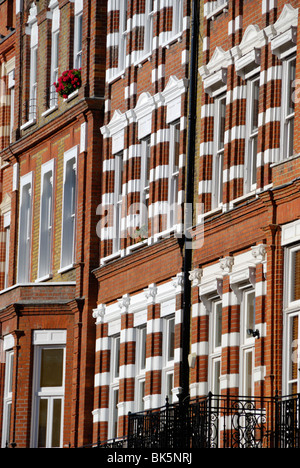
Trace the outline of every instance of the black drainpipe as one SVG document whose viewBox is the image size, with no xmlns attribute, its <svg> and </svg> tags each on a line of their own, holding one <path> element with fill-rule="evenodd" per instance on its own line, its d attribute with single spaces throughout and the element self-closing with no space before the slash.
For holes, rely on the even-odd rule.
<svg viewBox="0 0 300 468">
<path fill-rule="evenodd" d="M 186 188 L 184 222 L 185 226 L 184 237 L 184 270 L 183 315 L 182 346 L 182 391 L 181 398 L 183 400 L 189 396 L 189 370 L 188 357 L 190 350 L 190 342 L 191 288 L 191 283 L 189 279 L 189 273 L 192 268 L 192 257 L 191 240 L 186 229 L 192 226 L 187 226 L 187 220 L 193 221 L 193 212 L 187 218 L 185 210 L 190 209 L 194 206 L 194 173 L 195 151 L 196 121 L 197 99 L 198 51 L 199 29 L 199 7 L 200 0 L 192 0 L 191 33 L 191 44 L 190 65 L 189 76 L 190 74 L 188 113 L 188 139 L 186 169 Z"/>
</svg>

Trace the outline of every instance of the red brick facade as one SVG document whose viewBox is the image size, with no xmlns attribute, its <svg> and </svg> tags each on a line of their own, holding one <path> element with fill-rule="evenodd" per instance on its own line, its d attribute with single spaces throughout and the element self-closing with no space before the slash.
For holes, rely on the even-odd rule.
<svg viewBox="0 0 300 468">
<path fill-rule="evenodd" d="M 195 3 L 188 0 L 42 0 L 38 1 L 2 0 L 0 4 L 0 421 L 0 442 L 2 447 L 75 447 L 126 436 L 129 413 L 150 410 L 183 399 L 219 395 L 272 397 L 299 393 L 300 385 L 298 350 L 300 302 L 299 106 L 298 1 L 199 1 L 198 69 L 192 70 Z M 80 68 L 81 86 L 65 98 L 57 95 L 54 85 L 63 72 Z M 187 226 L 191 226 L 192 251 L 187 252 Z M 195 95 L 189 95 L 197 79 Z"/>
<path fill-rule="evenodd" d="M 101 266 L 94 272 L 99 282 L 98 306 L 95 310 L 97 340 L 96 344 L 94 418 L 94 442 L 124 435 L 127 431 L 127 413 L 163 405 L 167 395 L 170 401 L 177 401 L 182 385 L 182 373 L 181 368 L 183 291 L 182 218 L 184 202 L 187 126 L 188 79 L 190 39 L 190 1 L 152 2 L 136 2 L 109 2 L 108 20 L 105 109 L 105 124 L 101 129 L 104 139 L 102 194 L 102 202 L 98 212 L 102 217 L 99 226 Z M 120 360 L 115 377 L 116 345 Z M 171 354 L 168 359 L 166 355 L 169 345 Z M 126 28 L 125 35 L 118 36 Z M 175 215 L 170 218 L 171 209 Z M 141 367 L 141 354 L 144 360 Z"/>
<path fill-rule="evenodd" d="M 191 352 L 195 360 L 191 373 L 190 396 L 206 396 L 208 392 L 237 395 L 274 396 L 277 389 L 283 395 L 299 392 L 299 376 L 296 371 L 298 330 L 295 325 L 299 307 L 298 299 L 291 297 L 296 277 L 293 253 L 299 245 L 299 190 L 298 119 L 299 105 L 296 94 L 299 65 L 297 53 L 298 33 L 298 2 L 263 2 L 249 1 L 243 2 L 204 2 L 203 45 L 203 65 L 198 71 L 203 84 L 202 103 L 198 121 L 200 138 L 198 202 L 204 204 L 203 225 L 204 243 L 202 248 L 194 251 L 191 277 L 193 292 L 191 339 Z M 223 98 L 224 112 L 217 107 Z M 254 161 L 254 171 L 251 176 L 251 161 Z M 290 128 L 287 118 L 288 113 L 292 123 Z"/>
<path fill-rule="evenodd" d="M 102 142 L 99 128 L 103 125 L 103 98 L 104 94 L 106 23 L 106 1 L 67 1 L 11 2 L 1 2 L 1 33 L 6 35 L 0 42 L 1 70 L 1 222 L 1 297 L 0 302 L 1 368 L 0 391 L 1 398 L 0 421 L 0 438 L 2 446 L 16 443 L 17 447 L 54 446 L 77 446 L 90 442 L 92 434 L 95 329 L 92 312 L 97 302 L 97 283 L 91 271 L 99 265 L 99 241 L 96 231 L 97 220 L 96 210 L 100 197 L 100 186 Z M 58 55 L 58 77 L 66 70 L 74 68 L 75 48 L 81 59 L 82 86 L 67 99 L 49 100 L 49 91 L 53 83 L 54 35 L 59 30 Z M 38 361 L 44 352 L 48 357 L 56 353 L 55 361 L 62 370 L 55 398 L 49 394 L 48 384 L 43 388 L 38 376 L 44 361 Z M 71 236 L 64 241 L 68 232 L 68 184 L 71 179 L 77 207 L 72 206 L 75 222 Z M 14 69 L 14 122 L 10 135 L 10 89 L 6 86 Z M 13 4 L 15 31 L 4 31 L 6 11 Z M 74 32 L 82 16 L 82 44 L 74 46 L 80 34 Z M 14 360 L 11 368 L 12 388 L 8 389 L 6 384 L 11 354 Z M 36 90 L 33 73 L 35 65 L 33 55 L 37 44 Z M 41 249 L 42 238 L 47 244 L 47 252 Z M 74 253 L 71 258 L 65 255 L 66 250 Z M 34 99 L 34 108 L 31 107 L 30 96 Z M 25 198 L 31 201 L 26 209 Z M 9 232 L 9 243 L 4 241 Z M 25 209 L 28 216 L 22 217 Z M 70 262 L 67 266 L 64 257 Z"/>
</svg>

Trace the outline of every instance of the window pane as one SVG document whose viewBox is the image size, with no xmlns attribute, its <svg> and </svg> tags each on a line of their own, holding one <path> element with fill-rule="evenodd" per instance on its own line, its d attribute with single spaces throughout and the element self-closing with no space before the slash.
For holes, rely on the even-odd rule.
<svg viewBox="0 0 300 468">
<path fill-rule="evenodd" d="M 22 226 L 22 229 L 20 229 L 19 238 L 19 254 L 18 277 L 18 282 L 23 283 L 28 282 L 29 278 L 30 253 L 31 233 L 31 184 L 26 184 L 22 189 L 22 197 L 20 219 L 20 226 Z"/>
<path fill-rule="evenodd" d="M 139 351 L 141 354 L 141 359 L 140 370 L 144 370 L 146 367 L 146 335 L 147 337 L 146 327 L 143 327 L 141 330 L 140 334 L 141 338 L 141 348 Z"/>
<path fill-rule="evenodd" d="M 115 342 L 114 357 L 114 378 L 118 378 L 119 376 L 120 358 L 120 337 L 116 337 L 118 338 L 115 338 Z"/>
<path fill-rule="evenodd" d="M 259 80 L 255 80 L 252 84 L 252 120 L 251 124 L 252 126 L 251 130 L 252 132 L 258 129 L 258 120 L 259 100 Z"/>
<path fill-rule="evenodd" d="M 10 434 L 11 416 L 11 412 L 12 404 L 10 403 L 8 403 L 6 409 L 6 420 L 5 424 L 6 426 L 6 437 L 5 444 L 7 443 L 9 446 L 10 440 Z"/>
<path fill-rule="evenodd" d="M 139 382 L 139 404 L 138 409 L 139 411 L 143 411 L 144 409 L 144 399 L 143 399 L 145 395 L 145 382 L 144 380 Z"/>
<path fill-rule="evenodd" d="M 167 384 L 166 388 L 167 392 L 166 397 L 168 397 L 169 404 L 170 403 L 172 403 L 173 399 L 172 388 L 173 390 L 174 382 L 174 374 L 172 373 L 168 373 L 167 376 L 167 380 L 166 384 Z"/>
<path fill-rule="evenodd" d="M 252 353 L 253 352 L 247 352 L 245 356 L 245 396 L 251 396 L 252 394 L 253 373 Z"/>
<path fill-rule="evenodd" d="M 300 250 L 293 252 L 292 257 L 292 295 L 291 300 L 294 301 L 300 300 Z"/>
<path fill-rule="evenodd" d="M 226 99 L 225 97 L 219 100 L 219 120 L 218 139 L 218 150 L 220 150 L 224 148 L 225 133 L 225 123 L 226 105 Z"/>
<path fill-rule="evenodd" d="M 219 347 L 221 346 L 222 334 L 222 303 L 217 303 L 215 306 L 215 348 Z"/>
<path fill-rule="evenodd" d="M 113 391 L 113 429 L 112 438 L 116 438 L 118 435 L 118 410 L 119 394 L 119 390 L 117 389 Z"/>
<path fill-rule="evenodd" d="M 55 399 L 53 402 L 53 414 L 52 435 L 52 448 L 55 448 L 60 447 L 61 424 L 61 409 L 62 403 L 61 399 Z"/>
<path fill-rule="evenodd" d="M 43 189 L 41 203 L 41 215 L 40 230 L 41 228 L 40 237 L 40 248 L 39 271 L 39 276 L 42 277 L 50 273 L 51 259 L 52 221 L 52 198 L 53 194 L 52 179 L 52 171 L 50 171 L 44 175 L 43 185 Z"/>
<path fill-rule="evenodd" d="M 9 376 L 8 389 L 8 393 L 12 393 L 13 377 L 13 370 L 14 358 L 14 354 L 12 353 L 10 353 L 9 356 L 10 361 L 9 366 L 9 372 L 10 372 Z"/>
<path fill-rule="evenodd" d="M 298 343 L 299 335 L 298 337 L 299 323 L 299 316 L 295 315 L 290 318 L 289 322 L 289 353 L 288 357 L 289 361 L 288 380 L 289 384 L 288 393 L 291 394 L 296 394 L 298 391 L 298 387 L 297 383 L 298 377 L 298 347 L 299 341 Z"/>
<path fill-rule="evenodd" d="M 47 420 L 48 404 L 48 400 L 44 399 L 40 399 L 39 412 L 39 416 L 38 437 L 38 448 L 45 448 L 46 446 L 47 426 Z"/>
<path fill-rule="evenodd" d="M 247 309 L 246 314 L 247 314 L 246 325 L 246 329 L 250 329 L 254 330 L 255 326 L 255 292 L 250 292 L 252 293 L 247 294 L 247 301 L 246 305 Z"/>
<path fill-rule="evenodd" d="M 167 346 L 168 348 L 168 352 L 167 357 L 168 361 L 170 361 L 174 360 L 174 356 L 175 336 L 175 319 L 170 319 L 168 322 L 168 338 L 167 336 L 168 342 Z"/>
<path fill-rule="evenodd" d="M 75 221 L 76 199 L 76 162 L 75 158 L 73 158 L 67 162 L 66 167 L 66 173 L 64 187 L 63 221 L 63 234 L 62 257 L 62 267 L 68 266 L 73 263 L 74 249 L 74 237 Z"/>
<path fill-rule="evenodd" d="M 257 150 L 258 140 L 257 135 L 251 138 L 251 173 L 252 171 L 251 178 L 251 184 L 255 184 L 257 181 Z"/>
<path fill-rule="evenodd" d="M 64 349 L 42 349 L 41 369 L 40 384 L 40 388 L 47 387 L 61 387 L 63 383 L 63 363 Z"/>
<path fill-rule="evenodd" d="M 294 98 L 293 96 L 295 88 L 295 83 L 294 83 L 296 76 L 296 60 L 293 60 L 289 62 L 288 69 L 288 75 L 289 79 L 288 86 L 288 106 L 287 113 L 288 115 L 294 112 L 295 106 Z"/>
<path fill-rule="evenodd" d="M 213 363 L 213 387 L 212 391 L 215 395 L 219 395 L 220 393 L 220 382 L 221 368 L 221 364 L 220 360 L 215 360 Z"/>
<path fill-rule="evenodd" d="M 174 126 L 174 170 L 177 171 L 179 167 L 180 146 L 180 124 L 179 122 L 175 125 Z"/>
</svg>

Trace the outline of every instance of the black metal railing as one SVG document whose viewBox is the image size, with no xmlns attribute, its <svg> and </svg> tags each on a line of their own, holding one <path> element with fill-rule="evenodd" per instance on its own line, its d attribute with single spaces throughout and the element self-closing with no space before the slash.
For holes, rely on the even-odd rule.
<svg viewBox="0 0 300 468">
<path fill-rule="evenodd" d="M 128 415 L 128 448 L 150 448 L 155 449 L 168 448 L 291 448 L 300 446 L 300 429 L 299 394 L 281 398 L 277 397 L 272 398 L 219 396 L 210 394 L 205 398 L 174 405 L 166 403 L 165 407 Z"/>
<path fill-rule="evenodd" d="M 172 449 L 217 448 L 300 448 L 300 394 L 281 397 L 251 397 L 214 395 L 210 393 L 207 397 L 192 400 L 186 399 L 176 404 L 169 404 L 167 399 L 164 407 L 141 412 L 128 414 L 128 432 L 126 437 L 97 442 L 80 448 L 137 449 Z"/>
<path fill-rule="evenodd" d="M 120 449 L 127 448 L 127 437 L 122 437 L 124 438 L 116 438 L 104 441 L 99 440 L 95 443 L 82 446 L 79 448 L 94 448 L 115 449 Z"/>
</svg>

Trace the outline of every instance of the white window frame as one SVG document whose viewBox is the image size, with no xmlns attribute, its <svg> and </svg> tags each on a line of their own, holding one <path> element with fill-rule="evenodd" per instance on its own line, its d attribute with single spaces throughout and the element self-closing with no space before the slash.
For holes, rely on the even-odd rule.
<svg viewBox="0 0 300 468">
<path fill-rule="evenodd" d="M 147 329 L 146 324 L 142 326 L 137 328 L 136 333 L 137 338 L 136 341 L 136 376 L 135 393 L 136 397 L 135 399 L 137 412 L 144 411 L 145 408 L 144 403 L 145 392 L 146 372 L 146 347 L 147 333 Z M 141 390 L 143 387 L 143 392 Z"/>
<path fill-rule="evenodd" d="M 114 202 L 113 237 L 113 255 L 121 250 L 122 217 L 123 199 L 123 175 L 124 169 L 123 167 L 124 163 L 123 156 L 124 158 L 123 150 L 115 155 L 115 169 L 114 192 Z"/>
<path fill-rule="evenodd" d="M 176 36 L 182 33 L 183 27 L 183 0 L 173 0 L 173 19 L 172 36 Z"/>
<path fill-rule="evenodd" d="M 60 11 L 58 3 L 55 3 L 52 8 L 51 13 L 52 11 L 52 20 L 51 43 L 51 58 L 50 81 L 51 79 L 50 86 L 50 94 L 49 105 L 50 109 L 56 108 L 58 104 L 58 100 L 56 90 L 54 84 L 58 82 L 59 64 L 59 48 L 60 26 Z"/>
<path fill-rule="evenodd" d="M 29 92 L 29 105 L 28 122 L 35 122 L 37 114 L 37 90 L 38 82 L 37 84 L 38 56 L 38 24 L 36 19 L 30 26 L 30 69 Z"/>
<path fill-rule="evenodd" d="M 83 28 L 83 0 L 75 0 L 75 6 L 74 29 L 74 69 L 80 69 L 82 64 L 82 50 Z"/>
<path fill-rule="evenodd" d="M 31 247 L 32 225 L 32 217 L 33 185 L 33 174 L 32 172 L 20 178 L 20 202 L 19 225 L 18 259 L 18 283 L 25 283 L 29 282 L 30 277 L 31 255 Z M 26 209 L 26 205 L 24 208 L 24 197 L 25 195 L 29 197 L 29 201 L 26 214 L 24 211 Z M 22 265 L 23 272 L 21 273 L 20 265 Z M 21 263 L 21 261 L 24 257 L 24 264 Z M 25 189 L 27 190 L 27 194 L 24 194 Z M 21 240 L 23 241 L 21 246 Z"/>
<path fill-rule="evenodd" d="M 292 300 L 294 278 L 293 255 L 300 250 L 300 243 L 296 245 L 290 246 L 285 249 L 285 260 L 284 283 L 284 336 L 283 359 L 284 366 L 283 367 L 283 387 L 286 394 L 291 394 L 290 390 L 290 385 L 297 383 L 297 391 L 299 394 L 300 384 L 300 374 L 299 370 L 300 366 L 299 352 L 300 334 L 300 300 Z M 291 333 L 291 321 L 296 317 L 298 317 L 298 340 L 292 340 Z M 296 361 L 297 365 L 297 379 L 290 378 L 290 373 L 291 367 Z"/>
<path fill-rule="evenodd" d="M 121 339 L 120 334 L 116 334 L 118 335 L 111 336 L 111 346 L 110 369 L 110 379 L 109 402 L 110 400 L 109 409 L 108 439 L 113 439 L 117 438 L 118 432 L 118 409 L 116 409 L 114 405 L 115 398 L 115 393 L 119 391 L 120 367 L 120 349 Z M 116 365 L 118 361 L 119 363 L 118 372 L 116 369 Z M 119 357 L 117 359 L 117 353 L 119 353 Z M 116 432 L 114 431 L 116 426 Z M 118 403 L 116 407 L 118 408 Z"/>
<path fill-rule="evenodd" d="M 11 213 L 10 211 L 4 214 L 4 223 L 5 243 L 5 259 L 4 280 L 4 288 L 5 290 L 8 286 L 9 265 L 10 251 L 10 227 L 11 217 Z"/>
<path fill-rule="evenodd" d="M 169 159 L 169 170 L 168 193 L 169 207 L 168 214 L 167 229 L 171 229 L 178 225 L 178 203 L 179 199 L 178 195 L 179 171 L 179 164 L 180 152 L 178 158 L 178 166 L 176 166 L 175 161 L 175 148 L 176 144 L 180 145 L 180 134 L 181 130 L 180 125 L 180 119 L 170 123 L 170 136 Z M 178 137 L 178 141 L 176 141 L 176 137 Z"/>
<path fill-rule="evenodd" d="M 223 92 L 216 96 L 215 95 L 214 106 L 214 133 L 213 154 L 213 158 L 212 197 L 212 209 L 217 208 L 221 208 L 223 205 L 223 188 L 224 178 L 223 174 L 224 170 L 224 159 L 225 141 L 225 137 L 224 139 L 223 146 L 220 145 L 220 131 L 221 115 L 220 113 L 221 101 L 225 100 L 225 117 L 226 115 L 226 96 Z M 225 136 L 225 130 L 223 135 Z"/>
<path fill-rule="evenodd" d="M 294 393 L 290 389 L 291 386 L 295 384 L 297 385 L 297 393 L 299 393 L 300 383 L 300 375 L 299 371 L 300 365 L 299 355 L 300 331 L 300 310 L 296 310 L 294 311 L 285 311 L 284 322 L 284 343 L 285 343 L 283 355 L 284 370 L 283 377 L 283 382 L 284 394 L 291 395 Z M 293 341 L 292 332 L 292 321 L 294 318 L 298 318 L 298 339 Z M 294 363 L 297 367 L 297 377 L 293 379 L 290 372 Z"/>
<path fill-rule="evenodd" d="M 218 310 L 218 306 L 222 305 L 222 301 L 219 297 L 211 299 L 211 310 L 209 320 L 209 352 L 208 373 L 209 389 L 212 393 L 216 395 L 220 395 L 221 391 L 220 385 L 221 369 L 222 338 L 222 321 L 221 324 L 221 328 L 220 332 L 221 336 L 221 342 L 218 346 L 216 342 L 218 319 L 217 314 Z M 218 386 L 218 390 L 215 386 L 216 378 L 216 366 L 219 362 L 220 369 Z"/>
<path fill-rule="evenodd" d="M 285 269 L 285 309 L 292 310 L 296 310 L 294 309 L 300 308 L 300 300 L 292 300 L 292 287 L 294 280 L 293 263 L 293 255 L 300 250 L 300 246 L 299 244 L 292 247 L 288 248 L 286 252 Z"/>
<path fill-rule="evenodd" d="M 51 278 L 52 258 L 53 227 L 53 209 L 54 193 L 53 189 L 54 171 L 54 160 L 50 160 L 41 167 L 41 185 L 40 208 L 40 226 L 39 249 L 39 254 L 38 281 L 40 281 Z M 45 191 L 48 185 L 45 184 L 45 178 L 49 177 L 49 183 L 52 188 L 51 195 L 49 199 L 46 207 L 43 202 L 45 197 L 48 195 Z M 42 268 L 42 264 L 45 260 L 45 255 L 48 262 L 48 266 Z M 49 234 L 44 238 L 46 231 Z M 44 210 L 46 210 L 46 219 Z"/>
<path fill-rule="evenodd" d="M 4 350 L 5 354 L 5 374 L 4 387 L 3 410 L 3 415 L 2 438 L 2 442 L 1 444 L 2 448 L 9 446 L 10 440 L 10 434 L 9 434 L 11 422 L 11 412 L 13 395 L 12 390 L 13 374 L 14 352 L 12 349 Z M 8 410 L 10 406 L 10 411 Z"/>
<path fill-rule="evenodd" d="M 78 182 L 77 177 L 78 149 L 78 145 L 68 151 L 64 155 L 64 164 L 63 187 L 63 197 L 62 220 L 62 226 L 61 249 L 61 267 L 58 273 L 62 273 L 74 267 L 75 257 L 76 228 L 77 208 L 77 190 Z M 66 190 L 70 190 L 66 185 L 66 178 L 67 166 L 73 159 L 73 169 L 75 172 L 75 193 L 73 199 L 74 203 L 73 210 L 70 217 L 74 219 L 73 224 L 73 239 L 68 238 L 64 238 L 69 234 L 66 234 L 66 207 L 65 202 L 67 194 Z M 69 259 L 64 259 L 65 250 L 64 245 L 65 242 L 72 245 L 72 253 L 70 261 L 66 261 Z"/>
<path fill-rule="evenodd" d="M 140 228 L 146 226 L 148 232 L 148 223 L 149 207 L 150 185 L 150 169 L 148 178 L 148 167 L 150 167 L 151 161 L 151 137 L 152 136 L 148 135 L 141 140 L 141 175 L 140 198 Z"/>
<path fill-rule="evenodd" d="M 172 0 L 170 1 L 168 6 L 172 7 L 172 30 L 168 31 L 164 34 L 161 36 L 166 39 L 163 41 L 162 46 L 168 46 L 168 43 L 175 40 L 180 38 L 182 34 L 184 25 L 183 18 L 183 0 Z"/>
<path fill-rule="evenodd" d="M 62 447 L 63 443 L 64 402 L 65 394 L 65 380 L 66 358 L 66 348 L 65 344 L 40 344 L 34 346 L 34 367 L 33 390 L 33 403 L 32 426 L 32 436 L 31 447 L 37 447 L 38 443 L 39 406 L 40 399 L 46 399 L 48 402 L 47 421 L 46 448 L 50 448 L 52 444 L 52 434 L 51 430 L 52 424 L 52 418 L 53 402 L 56 398 L 61 400 L 61 417 L 60 440 L 60 447 Z M 42 349 L 63 349 L 63 364 L 62 387 L 45 387 L 41 388 L 39 383 L 41 366 Z"/>
<path fill-rule="evenodd" d="M 294 152 L 294 132 L 295 110 L 291 113 L 287 112 L 289 96 L 289 92 L 293 97 L 293 90 L 294 86 L 291 87 L 292 89 L 288 86 L 290 82 L 290 64 L 295 61 L 296 63 L 296 57 L 295 53 L 293 53 L 283 59 L 282 66 L 282 94 L 281 117 L 281 139 L 280 137 L 281 144 L 280 151 L 281 159 L 285 160 L 293 156 Z M 289 152 L 289 148 L 291 148 L 291 153 Z M 293 79 L 293 84 L 295 81 Z"/>
<path fill-rule="evenodd" d="M 250 330 L 247 323 L 248 317 L 248 307 L 247 309 L 248 299 L 247 301 L 249 295 L 254 295 L 254 299 L 256 300 L 255 294 L 255 290 L 247 285 L 243 289 L 242 285 L 240 288 L 242 300 L 241 303 L 241 327 L 240 338 L 241 342 L 240 347 L 240 393 L 241 395 L 249 397 L 254 395 L 254 379 L 255 357 L 255 337 L 251 334 L 247 331 Z M 247 377 L 245 374 L 246 368 L 246 359 L 249 353 L 252 353 L 252 382 L 250 395 L 247 395 L 245 390 Z M 255 322 L 252 330 L 255 331 Z M 254 322 L 255 320 L 255 309 L 254 311 Z"/>
<path fill-rule="evenodd" d="M 254 117 L 254 95 L 255 83 L 259 82 L 258 83 L 258 88 L 260 93 L 260 74 L 254 76 L 247 81 L 247 95 L 246 118 L 246 128 L 245 151 L 244 176 L 244 192 L 246 193 L 251 192 L 256 190 L 257 186 L 257 158 L 258 124 L 256 128 L 252 125 Z M 259 112 L 257 107 L 257 123 L 258 119 Z"/>
<path fill-rule="evenodd" d="M 216 1 L 208 2 L 207 1 L 206 14 L 206 19 L 214 19 L 215 16 L 227 10 L 228 4 L 229 3 L 228 0 L 214 0 Z"/>
<path fill-rule="evenodd" d="M 118 66 L 115 73 L 119 73 L 124 71 L 126 67 L 126 60 L 127 38 L 128 31 L 127 28 L 128 4 L 128 0 L 120 0 L 119 30 L 118 37 Z"/>
<path fill-rule="evenodd" d="M 144 34 L 144 43 L 143 56 L 149 55 L 152 53 L 153 47 L 153 39 L 154 33 L 153 35 L 154 17 L 155 10 L 154 8 L 155 0 L 146 0 L 145 5 L 145 13 Z M 151 8 L 152 5 L 152 10 Z"/>
<path fill-rule="evenodd" d="M 10 91 L 10 143 L 12 143 L 13 135 L 14 121 L 15 101 L 15 70 L 13 70 L 8 73 L 8 88 Z"/>
<path fill-rule="evenodd" d="M 175 386 L 174 383 L 174 373 L 175 351 L 175 315 L 173 314 L 167 317 L 164 317 L 163 324 L 163 353 L 162 386 L 162 405 L 165 405 L 167 395 L 169 398 L 169 403 L 172 404 L 174 396 L 172 392 Z M 171 344 L 170 341 L 170 331 L 171 323 L 173 324 L 174 328 L 173 358 L 170 359 L 168 356 Z M 169 379 L 173 379 L 173 388 L 169 388 Z"/>
</svg>

